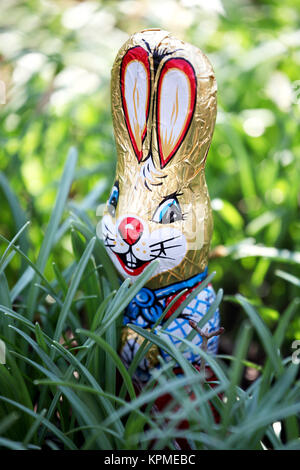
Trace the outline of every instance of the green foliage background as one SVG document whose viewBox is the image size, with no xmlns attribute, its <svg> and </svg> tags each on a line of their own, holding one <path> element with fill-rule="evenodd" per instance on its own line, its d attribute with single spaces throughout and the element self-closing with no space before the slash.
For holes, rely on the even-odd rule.
<svg viewBox="0 0 300 470">
<path fill-rule="evenodd" d="M 0 147 L 0 186 L 1 208 L 0 232 L 10 240 L 27 219 L 31 221 L 30 229 L 19 240 L 21 248 L 32 260 L 36 259 L 53 205 L 58 181 L 62 172 L 68 150 L 72 145 L 78 148 L 78 163 L 69 203 L 70 212 L 93 190 L 90 200 L 83 205 L 96 226 L 96 205 L 105 201 L 113 178 L 116 157 L 110 111 L 110 69 L 118 49 L 131 33 L 148 27 L 160 27 L 199 47 L 209 56 L 216 73 L 218 85 L 218 119 L 206 169 L 207 180 L 214 211 L 215 226 L 212 247 L 221 257 L 212 257 L 209 268 L 216 271 L 214 282 L 216 289 L 223 287 L 226 295 L 238 292 L 251 299 L 270 328 L 275 326 L 281 312 L 299 292 L 299 283 L 293 278 L 292 284 L 278 275 L 277 268 L 299 277 L 300 226 L 299 210 L 300 136 L 299 132 L 300 100 L 299 70 L 300 60 L 300 16 L 298 0 L 270 1 L 233 0 L 208 2 L 199 0 L 165 1 L 34 1 L 12 0 L 0 3 L 0 52 L 1 78 L 7 85 L 7 103 L 1 106 Z M 63 270 L 73 260 L 70 233 L 66 232 L 60 244 L 53 249 L 44 272 L 52 278 L 52 260 Z M 239 308 L 229 302 L 223 302 L 222 321 L 228 332 L 233 335 L 240 322 Z M 14 257 L 5 271 L 9 285 L 13 286 L 20 276 L 20 258 Z M 289 345 L 292 339 L 300 337 L 300 320 L 298 315 L 288 330 Z"/>
</svg>

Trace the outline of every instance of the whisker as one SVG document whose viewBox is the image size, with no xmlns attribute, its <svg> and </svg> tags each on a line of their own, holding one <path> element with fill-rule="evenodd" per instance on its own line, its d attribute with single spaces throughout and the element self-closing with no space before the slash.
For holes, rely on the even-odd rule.
<svg viewBox="0 0 300 470">
<path fill-rule="evenodd" d="M 152 260 L 159 258 L 164 259 L 164 260 L 167 259 L 171 260 L 175 260 L 175 258 L 164 256 L 159 255 L 161 254 L 155 255 L 150 254 L 150 255 L 153 259 Z"/>
<path fill-rule="evenodd" d="M 105 246 L 111 248 L 116 246 L 113 244 L 104 243 Z"/>
<path fill-rule="evenodd" d="M 106 224 L 105 223 L 105 227 L 109 233 L 110 232 L 113 236 L 113 232 L 108 228 Z"/>
<path fill-rule="evenodd" d="M 106 239 L 115 241 L 115 238 L 113 238 L 108 235 L 106 235 L 105 239 L 106 237 Z"/>
<path fill-rule="evenodd" d="M 150 247 L 154 246 L 158 244 L 164 245 L 163 244 L 169 241 L 171 241 L 177 238 L 180 238 L 181 236 L 182 235 L 177 235 L 179 236 L 172 237 L 168 239 L 154 243 L 148 246 Z"/>
<path fill-rule="evenodd" d="M 180 244 L 179 245 L 165 246 L 164 245 L 163 249 L 166 250 L 170 248 L 179 247 L 183 246 Z M 156 248 L 154 249 L 149 250 L 151 251 L 157 251 L 162 249 L 160 248 Z"/>
</svg>

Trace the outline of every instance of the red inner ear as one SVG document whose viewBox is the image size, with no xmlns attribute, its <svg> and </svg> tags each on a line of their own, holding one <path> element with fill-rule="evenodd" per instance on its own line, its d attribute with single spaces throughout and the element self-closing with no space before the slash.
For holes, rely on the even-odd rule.
<svg viewBox="0 0 300 470">
<path fill-rule="evenodd" d="M 140 46 L 136 46 L 128 51 L 123 58 L 121 66 L 121 72 L 120 79 L 122 103 L 124 112 L 127 129 L 137 158 L 140 163 L 143 156 L 142 145 L 147 133 L 147 121 L 149 113 L 150 101 L 150 69 L 148 57 L 148 52 Z"/>
<path fill-rule="evenodd" d="M 157 134 L 160 164 L 163 169 L 176 153 L 183 141 L 187 133 L 194 113 L 196 98 L 197 83 L 194 69 L 188 61 L 182 58 L 171 58 L 165 62 L 159 78 L 157 95 L 156 116 Z"/>
</svg>

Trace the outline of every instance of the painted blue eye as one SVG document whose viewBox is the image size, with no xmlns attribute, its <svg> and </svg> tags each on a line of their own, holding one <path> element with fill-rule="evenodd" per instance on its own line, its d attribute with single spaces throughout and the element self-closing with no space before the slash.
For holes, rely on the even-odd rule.
<svg viewBox="0 0 300 470">
<path fill-rule="evenodd" d="M 153 216 L 152 221 L 157 223 L 166 224 L 172 223 L 178 220 L 183 220 L 183 215 L 178 201 L 176 197 L 169 197 L 162 202 L 157 208 Z"/>
<path fill-rule="evenodd" d="M 119 186 L 118 181 L 116 181 L 113 186 L 108 202 L 108 206 L 107 204 L 108 211 L 113 218 L 115 215 L 117 205 L 119 197 Z"/>
</svg>

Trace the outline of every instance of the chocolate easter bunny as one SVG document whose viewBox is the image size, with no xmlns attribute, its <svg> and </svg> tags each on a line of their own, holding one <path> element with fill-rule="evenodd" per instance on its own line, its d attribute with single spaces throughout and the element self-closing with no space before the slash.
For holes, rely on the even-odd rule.
<svg viewBox="0 0 300 470">
<path fill-rule="evenodd" d="M 143 339 L 125 325 L 132 323 L 144 328 L 151 329 L 166 307 L 183 288 L 188 290 L 168 312 L 168 319 L 178 306 L 207 276 L 208 255 L 213 225 L 211 208 L 204 173 L 206 159 L 213 133 L 216 114 L 216 82 L 212 68 L 207 58 L 199 49 L 175 38 L 164 30 L 145 30 L 130 37 L 120 50 L 113 65 L 111 83 L 113 120 L 118 158 L 115 180 L 102 222 L 102 235 L 108 253 L 121 276 L 134 282 L 153 260 L 159 260 L 158 267 L 151 279 L 130 303 L 125 312 L 120 354 L 125 364 L 129 366 Z M 192 331 L 188 320 L 199 322 L 216 296 L 210 284 L 194 298 L 177 318 L 169 324 L 166 330 L 179 337 L 165 336 L 176 345 Z M 137 369 L 136 376 L 141 383 L 148 380 L 151 367 L 158 367 L 158 353 L 167 361 L 171 359 L 166 352 L 153 347 Z M 219 329 L 219 314 L 218 309 L 204 328 L 211 332 Z M 200 356 L 187 350 L 184 354 L 193 364 L 200 364 Z M 218 337 L 212 337 L 208 343 L 208 352 L 216 353 Z M 203 339 L 197 334 L 193 342 L 199 346 Z"/>
</svg>

